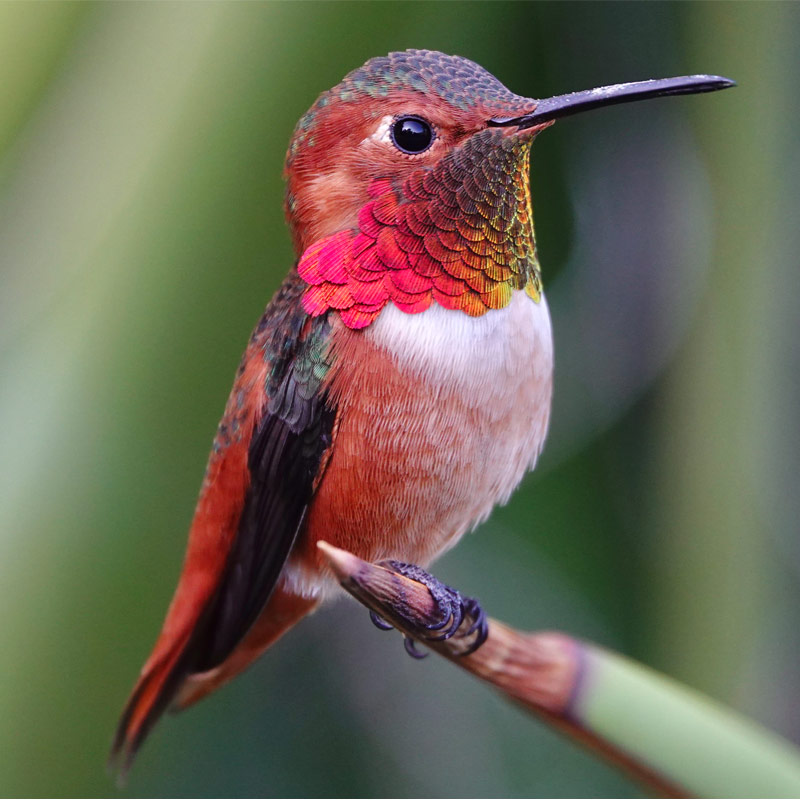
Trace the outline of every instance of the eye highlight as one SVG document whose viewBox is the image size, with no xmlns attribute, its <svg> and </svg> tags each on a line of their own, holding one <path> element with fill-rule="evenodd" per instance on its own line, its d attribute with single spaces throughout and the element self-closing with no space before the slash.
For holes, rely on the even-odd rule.
<svg viewBox="0 0 800 800">
<path fill-rule="evenodd" d="M 392 125 L 390 131 L 393 144 L 401 151 L 407 154 L 419 154 L 428 149 L 434 140 L 434 133 L 429 123 L 419 117 L 409 116 L 404 116 L 397 119 Z"/>
</svg>

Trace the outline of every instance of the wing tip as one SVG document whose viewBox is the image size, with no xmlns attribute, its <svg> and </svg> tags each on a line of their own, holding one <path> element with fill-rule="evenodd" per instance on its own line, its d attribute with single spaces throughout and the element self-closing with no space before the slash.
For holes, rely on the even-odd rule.
<svg viewBox="0 0 800 800">
<path fill-rule="evenodd" d="M 144 713 L 144 717 L 138 725 L 133 720 L 137 710 L 142 708 L 141 703 L 142 690 L 146 684 L 140 682 L 127 702 L 118 723 L 112 742 L 106 766 L 108 772 L 115 780 L 117 788 L 121 789 L 125 787 L 130 770 L 147 733 L 155 722 L 158 715 L 153 713 L 156 705 L 152 704 Z"/>
<path fill-rule="evenodd" d="M 128 775 L 142 745 L 156 723 L 172 701 L 183 678 L 181 667 L 180 649 L 173 656 L 151 671 L 146 671 L 141 675 L 122 712 L 113 738 L 107 763 L 108 772 L 115 777 L 119 788 L 124 787 Z"/>
<path fill-rule="evenodd" d="M 135 735 L 131 737 L 129 728 L 130 716 L 130 709 L 127 705 L 117 726 L 106 763 L 106 771 L 114 781 L 118 790 L 126 787 L 129 773 L 137 754 L 141 742 Z"/>
</svg>

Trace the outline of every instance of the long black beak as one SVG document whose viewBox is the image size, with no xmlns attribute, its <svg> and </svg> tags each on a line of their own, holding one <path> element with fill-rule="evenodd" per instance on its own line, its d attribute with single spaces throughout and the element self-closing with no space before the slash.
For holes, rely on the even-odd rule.
<svg viewBox="0 0 800 800">
<path fill-rule="evenodd" d="M 531 127 L 552 120 L 599 107 L 662 96 L 688 94 L 716 91 L 737 85 L 734 81 L 720 76 L 704 75 L 687 76 L 619 84 L 552 97 L 538 101 L 533 112 L 519 117 L 497 117 L 488 121 L 489 126 L 516 126 L 521 129 Z"/>
</svg>

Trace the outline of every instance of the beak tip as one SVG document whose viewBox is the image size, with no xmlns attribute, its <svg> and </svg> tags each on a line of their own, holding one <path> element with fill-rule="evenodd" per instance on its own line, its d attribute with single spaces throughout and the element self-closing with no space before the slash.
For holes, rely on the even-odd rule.
<svg viewBox="0 0 800 800">
<path fill-rule="evenodd" d="M 715 90 L 728 88 L 738 86 L 737 82 L 734 80 L 723 76 L 715 75 L 695 75 L 690 78 L 696 80 L 698 85 L 706 84 L 709 90 Z"/>
</svg>

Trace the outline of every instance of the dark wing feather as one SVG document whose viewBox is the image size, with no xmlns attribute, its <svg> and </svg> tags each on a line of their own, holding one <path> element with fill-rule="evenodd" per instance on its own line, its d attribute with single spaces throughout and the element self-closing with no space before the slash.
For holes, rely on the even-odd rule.
<svg viewBox="0 0 800 800">
<path fill-rule="evenodd" d="M 187 662 L 188 672 L 201 672 L 220 665 L 241 641 L 268 601 L 305 519 L 324 456 L 331 444 L 336 411 L 320 387 L 321 380 L 328 368 L 327 346 L 329 326 L 325 318 L 310 319 L 302 310 L 298 301 L 304 285 L 300 284 L 291 293 L 293 301 L 278 322 L 256 330 L 255 336 L 264 338 L 264 358 L 273 363 L 266 387 L 267 408 L 252 438 L 248 453 L 250 483 L 237 532 L 222 581 L 187 648 L 193 655 Z"/>
<path fill-rule="evenodd" d="M 267 308 L 252 337 L 216 437 L 206 480 L 192 527 L 186 563 L 161 634 L 123 711 L 112 748 L 112 759 L 121 757 L 123 770 L 128 767 L 145 736 L 175 696 L 187 676 L 213 668 L 224 661 L 248 631 L 267 602 L 302 526 L 332 441 L 336 411 L 324 390 L 324 377 L 330 365 L 328 352 L 330 329 L 326 316 L 312 318 L 302 310 L 301 297 L 306 285 L 293 270 Z M 208 548 L 208 537 L 222 539 L 231 533 L 230 547 L 219 564 L 219 578 L 209 594 L 204 587 L 217 555 Z M 245 485 L 240 496 L 231 482 L 236 483 L 240 459 Z M 263 386 L 249 384 L 249 374 L 267 374 Z M 220 479 L 220 468 L 226 467 L 224 482 Z"/>
</svg>

